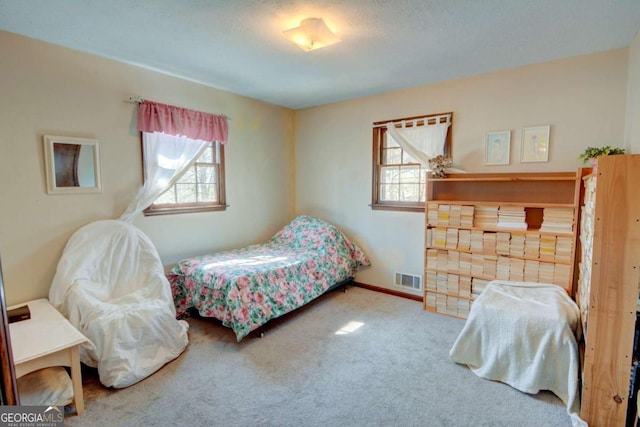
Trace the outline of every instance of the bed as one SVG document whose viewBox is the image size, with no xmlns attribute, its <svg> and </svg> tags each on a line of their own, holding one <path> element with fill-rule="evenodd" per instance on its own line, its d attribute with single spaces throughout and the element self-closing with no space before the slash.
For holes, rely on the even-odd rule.
<svg viewBox="0 0 640 427">
<path fill-rule="evenodd" d="M 249 246 L 239 249 L 183 259 L 170 270 L 168 276 L 178 316 L 188 315 L 194 309 L 200 316 L 218 319 L 223 325 L 232 329 L 238 341 L 270 320 L 281 316 L 303 306 L 333 288 L 353 279 L 356 270 L 361 266 L 369 266 L 370 262 L 362 250 L 335 227 L 319 219 L 307 216 L 299 216 L 275 234 L 268 242 Z"/>
</svg>

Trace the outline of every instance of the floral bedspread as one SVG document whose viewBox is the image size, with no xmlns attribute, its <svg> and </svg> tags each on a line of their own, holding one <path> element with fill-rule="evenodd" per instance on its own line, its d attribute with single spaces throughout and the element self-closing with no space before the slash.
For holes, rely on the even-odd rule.
<svg viewBox="0 0 640 427">
<path fill-rule="evenodd" d="M 366 256 L 358 246 L 350 241 L 335 227 L 316 218 L 301 215 L 282 229 L 268 242 L 235 250 L 216 253 L 182 260 L 172 268 L 168 275 L 178 315 L 183 315 L 191 308 L 196 308 L 201 316 L 218 318 L 225 326 L 233 329 L 238 341 L 271 319 L 278 317 L 304 305 L 322 294 L 333 285 L 353 277 L 358 265 L 371 265 Z"/>
</svg>

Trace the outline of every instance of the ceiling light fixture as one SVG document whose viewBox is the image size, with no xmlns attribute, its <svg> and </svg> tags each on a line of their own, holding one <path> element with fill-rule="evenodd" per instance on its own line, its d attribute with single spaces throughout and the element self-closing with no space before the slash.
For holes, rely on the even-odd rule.
<svg viewBox="0 0 640 427">
<path fill-rule="evenodd" d="M 307 18 L 302 21 L 298 27 L 292 28 L 283 32 L 285 36 L 302 49 L 306 51 L 310 51 L 334 44 L 341 41 L 341 40 L 334 35 L 321 18 Z"/>
</svg>

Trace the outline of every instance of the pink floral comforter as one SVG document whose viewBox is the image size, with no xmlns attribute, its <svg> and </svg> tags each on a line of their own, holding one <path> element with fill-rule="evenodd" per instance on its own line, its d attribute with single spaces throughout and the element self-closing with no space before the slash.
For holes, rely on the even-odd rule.
<svg viewBox="0 0 640 427">
<path fill-rule="evenodd" d="M 335 227 L 316 218 L 301 215 L 282 229 L 267 243 L 250 246 L 240 249 L 185 259 L 174 266 L 168 274 L 178 315 L 183 315 L 191 308 L 195 308 L 201 316 L 218 318 L 226 326 L 233 329 L 238 341 L 271 319 L 278 317 L 306 304 L 325 292 L 332 286 L 353 277 L 359 265 L 369 266 L 369 260 L 358 246 L 351 242 Z"/>
</svg>

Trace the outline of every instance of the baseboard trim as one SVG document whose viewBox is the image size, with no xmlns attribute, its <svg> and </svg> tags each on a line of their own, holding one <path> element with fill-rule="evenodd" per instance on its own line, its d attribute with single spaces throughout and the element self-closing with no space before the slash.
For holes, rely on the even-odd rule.
<svg viewBox="0 0 640 427">
<path fill-rule="evenodd" d="M 423 302 L 423 297 L 421 296 L 406 293 L 376 286 L 362 283 L 354 281 L 353 284 L 356 286 L 366 289 L 391 295 L 395 296 L 409 299 L 420 302 Z"/>
</svg>

